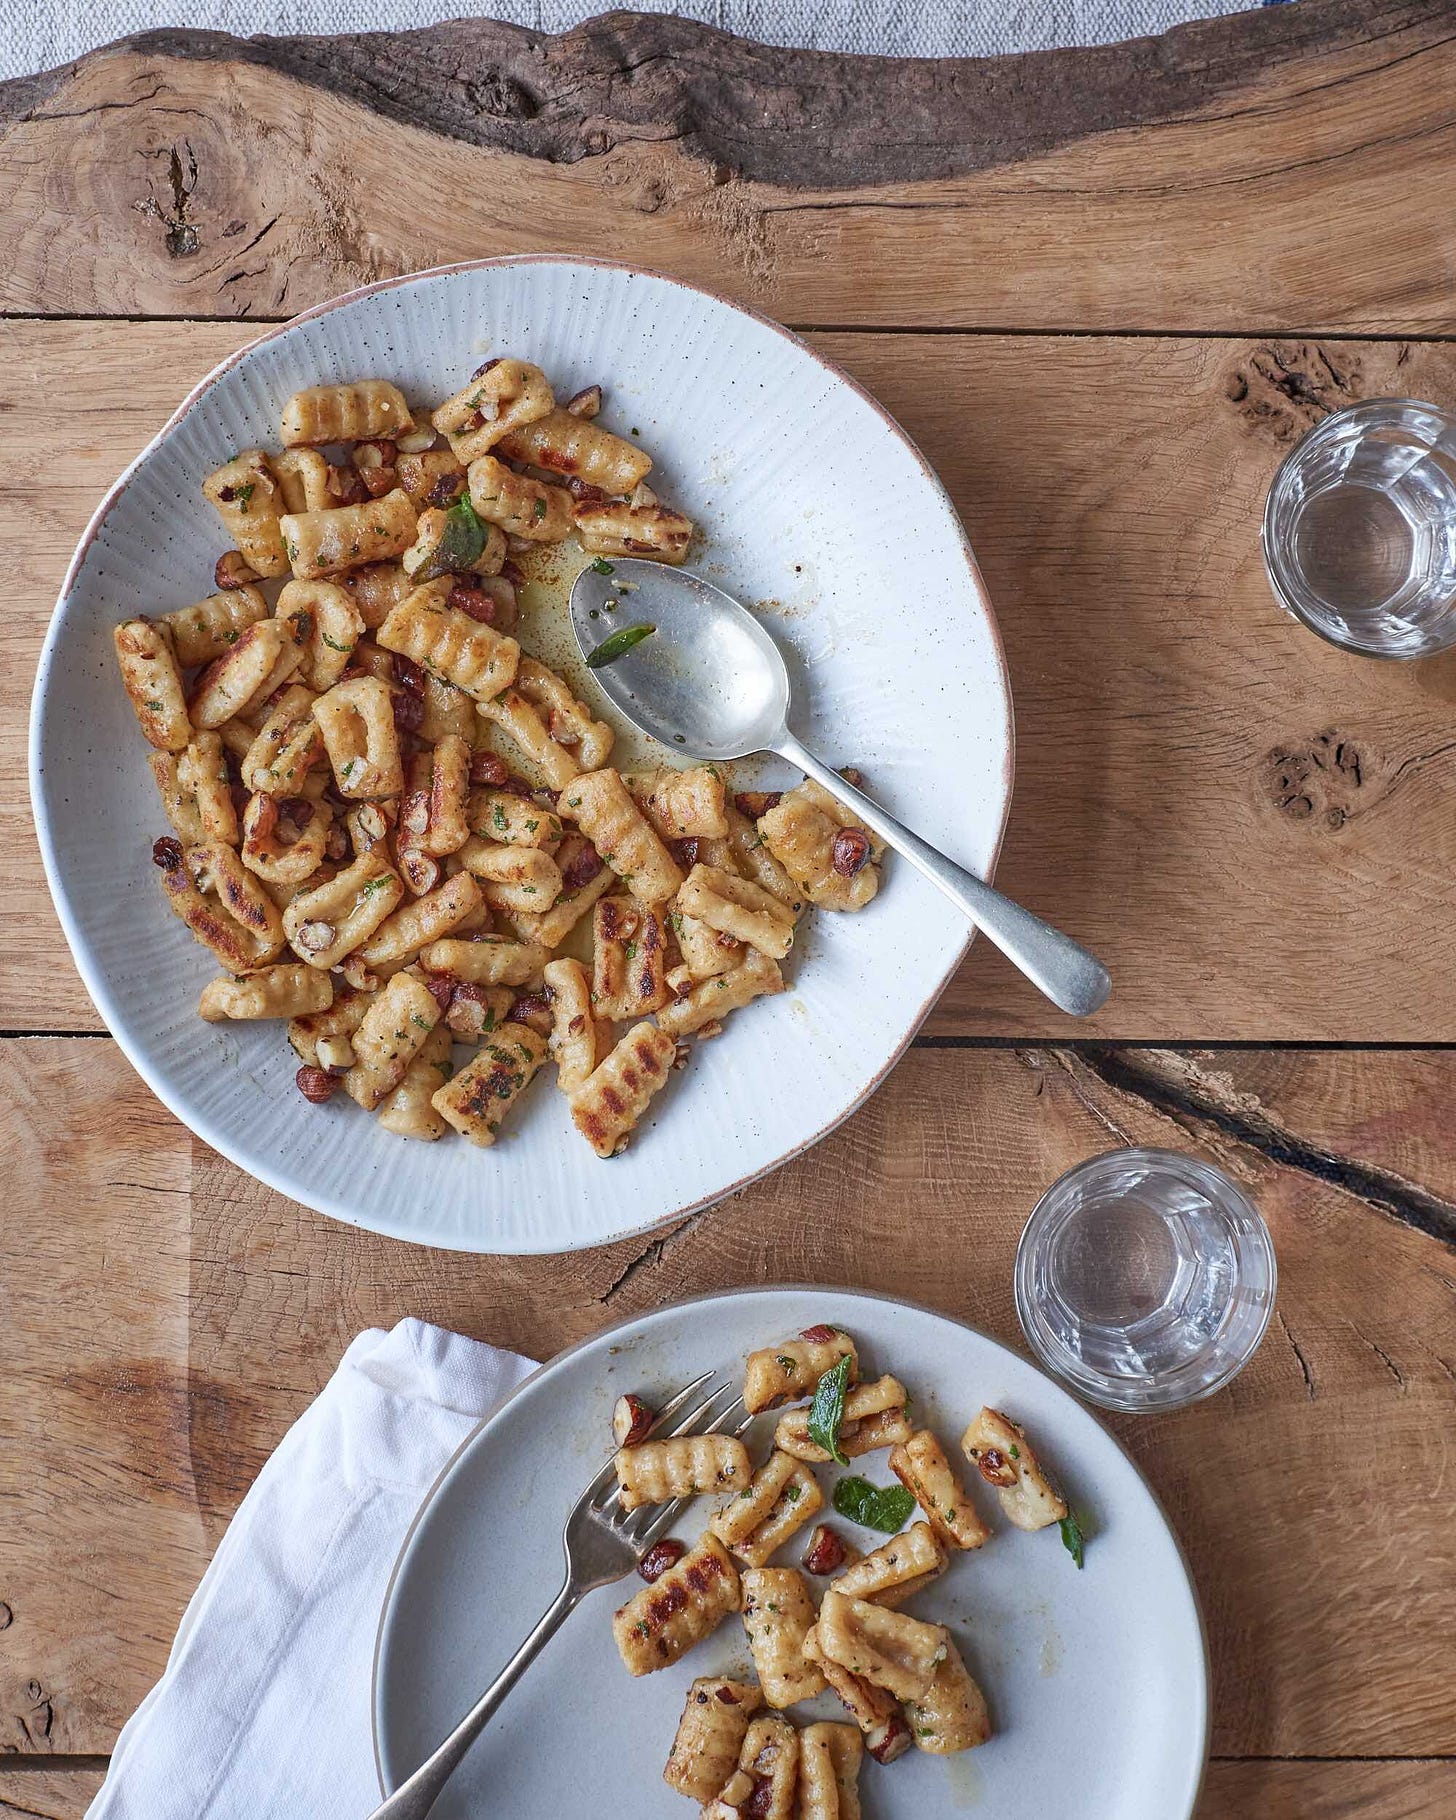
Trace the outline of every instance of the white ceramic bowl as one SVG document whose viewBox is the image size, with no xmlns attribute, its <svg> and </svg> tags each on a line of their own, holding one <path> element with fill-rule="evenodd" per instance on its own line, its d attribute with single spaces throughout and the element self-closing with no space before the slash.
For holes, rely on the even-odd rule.
<svg viewBox="0 0 1456 1820">
<path fill-rule="evenodd" d="M 489 350 L 514 350 L 542 364 L 560 391 L 602 382 L 608 426 L 639 429 L 664 495 L 703 527 L 702 570 L 763 611 L 803 694 L 797 730 L 836 764 L 856 763 L 888 806 L 962 861 L 990 875 L 1009 804 L 1012 770 L 1011 702 L 999 637 L 976 563 L 946 493 L 903 432 L 851 380 L 777 325 L 675 280 L 592 262 L 526 258 L 448 268 L 367 288 L 311 312 L 234 355 L 198 386 L 104 500 L 72 560 L 40 660 L 31 724 L 31 794 L 47 875 L 78 969 L 105 1022 L 152 1089 L 200 1138 L 274 1188 L 337 1218 L 423 1243 L 482 1252 L 552 1252 L 606 1242 L 710 1203 L 815 1143 L 864 1100 L 902 1051 L 963 955 L 969 934 L 960 914 L 907 867 L 888 864 L 880 897 L 863 915 L 814 917 L 792 963 L 791 990 L 740 1015 L 668 1086 L 625 1156 L 603 1164 L 573 1130 L 548 1077 L 534 1087 L 495 1149 L 401 1141 L 343 1099 L 313 1108 L 293 1088 L 296 1060 L 279 1025 L 204 1025 L 194 1005 L 215 964 L 166 910 L 149 857 L 152 838 L 166 830 L 138 732 L 115 670 L 109 631 L 124 616 L 167 611 L 205 595 L 225 539 L 198 483 L 225 456 L 249 445 L 276 446 L 281 403 L 298 386 L 377 374 L 398 381 L 412 401 L 434 403 L 458 387 Z"/>
</svg>

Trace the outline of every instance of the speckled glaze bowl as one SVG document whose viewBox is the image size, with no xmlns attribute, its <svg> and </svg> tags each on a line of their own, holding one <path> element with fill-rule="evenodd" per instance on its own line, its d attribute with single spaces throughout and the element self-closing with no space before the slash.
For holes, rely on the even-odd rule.
<svg viewBox="0 0 1456 1820">
<path fill-rule="evenodd" d="M 701 570 L 762 610 L 794 671 L 803 738 L 838 764 L 856 763 L 886 804 L 950 853 L 989 876 L 1010 803 L 1013 743 L 1010 692 L 997 630 L 978 568 L 949 498 L 904 432 L 849 378 L 777 325 L 678 281 L 596 262 L 524 257 L 446 268 L 356 291 L 267 334 L 208 375 L 111 490 L 79 543 L 45 642 L 34 692 L 30 748 L 33 809 L 51 891 L 82 978 L 107 1025 L 152 1090 L 202 1139 L 273 1188 L 349 1223 L 439 1247 L 495 1253 L 553 1252 L 604 1243 L 705 1206 L 811 1146 L 860 1104 L 891 1068 L 964 954 L 969 929 L 927 881 L 889 861 L 880 897 L 860 916 L 813 916 L 791 962 L 789 991 L 740 1015 L 671 1082 L 624 1156 L 602 1163 L 574 1131 L 549 1078 L 533 1088 L 495 1149 L 401 1141 L 343 1099 L 314 1108 L 293 1087 L 296 1060 L 278 1024 L 204 1025 L 194 1007 L 215 963 L 166 910 L 149 857 L 152 839 L 167 829 L 111 652 L 111 626 L 129 614 L 164 612 L 207 594 L 224 535 L 198 484 L 225 456 L 251 445 L 277 446 L 281 404 L 299 386 L 376 375 L 397 381 L 412 401 L 431 405 L 458 387 L 489 350 L 513 350 L 543 365 L 559 392 L 601 382 L 609 427 L 639 430 L 662 494 L 702 526 Z"/>
</svg>

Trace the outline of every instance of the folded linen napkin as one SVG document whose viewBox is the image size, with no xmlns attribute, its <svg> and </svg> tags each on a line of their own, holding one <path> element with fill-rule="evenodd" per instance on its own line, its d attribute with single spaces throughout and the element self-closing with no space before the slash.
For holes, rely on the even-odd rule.
<svg viewBox="0 0 1456 1820">
<path fill-rule="evenodd" d="M 379 1802 L 370 1723 L 371 1667 L 381 1604 L 405 1533 L 433 1479 L 471 1429 L 535 1367 L 517 1356 L 408 1318 L 388 1333 L 373 1329 L 354 1339 L 326 1388 L 285 1435 L 240 1506 L 181 1622 L 164 1674 L 123 1729 L 105 1782 L 87 1820 L 256 1820 L 266 1814 L 305 1814 L 309 1820 L 363 1820 Z"/>
</svg>

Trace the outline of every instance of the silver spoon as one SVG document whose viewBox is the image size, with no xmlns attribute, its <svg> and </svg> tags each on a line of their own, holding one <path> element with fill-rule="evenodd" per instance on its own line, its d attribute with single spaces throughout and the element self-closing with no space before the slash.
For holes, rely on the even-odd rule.
<svg viewBox="0 0 1456 1820">
<path fill-rule="evenodd" d="M 814 778 L 943 891 L 1053 1003 L 1074 1016 L 1089 1016 L 1105 1002 L 1111 988 L 1110 974 L 1089 951 L 1009 899 L 913 833 L 806 749 L 787 727 L 792 690 L 782 656 L 769 634 L 739 601 L 696 575 L 646 560 L 626 558 L 583 569 L 571 590 L 570 613 L 577 642 L 589 665 L 594 652 L 634 625 L 656 629 L 593 673 L 610 700 L 639 729 L 694 762 L 725 761 L 772 751 Z"/>
</svg>

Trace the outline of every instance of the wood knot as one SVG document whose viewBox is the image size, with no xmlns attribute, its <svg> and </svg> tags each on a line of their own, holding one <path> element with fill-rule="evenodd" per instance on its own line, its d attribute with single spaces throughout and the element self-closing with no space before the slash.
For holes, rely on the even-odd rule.
<svg viewBox="0 0 1456 1820">
<path fill-rule="evenodd" d="M 1270 342 L 1257 347 L 1230 370 L 1223 391 L 1248 430 L 1268 436 L 1281 445 L 1290 444 L 1330 413 L 1364 396 L 1362 360 L 1342 344 L 1333 356 L 1321 343 L 1307 342 Z"/>
<path fill-rule="evenodd" d="M 498 70 L 492 70 L 481 79 L 467 82 L 464 86 L 465 98 L 477 113 L 496 119 L 512 121 L 531 121 L 540 113 L 540 103 L 537 97 L 519 81 Z"/>
<path fill-rule="evenodd" d="M 165 151 L 160 149 L 148 155 L 165 161 L 165 188 L 159 196 L 160 185 L 154 185 L 152 194 L 135 206 L 138 212 L 159 222 L 164 230 L 164 244 L 167 255 L 176 260 L 197 253 L 201 243 L 199 232 L 189 213 L 199 174 L 198 161 L 190 143 L 185 141 Z"/>
<path fill-rule="evenodd" d="M 0 1631 L 8 1629 L 13 1621 L 13 1609 L 6 1603 L 0 1600 Z"/>
<path fill-rule="evenodd" d="M 1263 785 L 1275 807 L 1290 820 L 1330 832 L 1339 831 L 1360 806 L 1359 797 L 1367 782 L 1368 766 L 1356 742 L 1328 730 L 1296 744 L 1274 747 L 1263 762 Z"/>
</svg>

